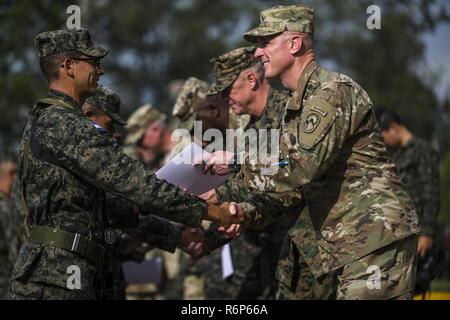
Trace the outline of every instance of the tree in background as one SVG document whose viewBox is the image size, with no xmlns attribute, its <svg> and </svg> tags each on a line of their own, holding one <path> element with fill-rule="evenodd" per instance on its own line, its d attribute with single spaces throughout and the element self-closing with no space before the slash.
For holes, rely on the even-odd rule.
<svg viewBox="0 0 450 320">
<path fill-rule="evenodd" d="M 57 1 L 7 0 L 0 3 L 0 70 L 0 147 L 17 146 L 26 113 L 38 97 L 45 95 L 45 81 L 40 74 L 32 41 L 36 34 L 45 30 L 64 28 L 67 17 L 66 8 L 72 4 L 78 4 L 82 9 L 81 25 L 89 28 L 95 41 L 112 50 L 104 62 L 106 74 L 101 80 L 121 94 L 123 101 L 123 112 L 126 116 L 142 103 L 151 102 L 158 108 L 169 113 L 172 104 L 167 87 L 171 80 L 194 76 L 207 80 L 211 80 L 211 67 L 209 59 L 235 47 L 248 44 L 242 39 L 242 33 L 259 23 L 258 11 L 278 3 L 264 0 L 238 1 L 177 0 L 173 1 L 156 0 L 152 1 L 139 0 L 127 2 L 117 0 L 79 1 Z M 438 137 L 448 129 L 448 123 L 442 123 L 440 114 L 446 110 L 439 105 L 433 90 L 430 74 L 417 72 L 417 66 L 423 64 L 424 48 L 422 34 L 433 30 L 439 23 L 448 21 L 448 5 L 443 0 L 382 1 L 319 0 L 302 2 L 314 6 L 316 10 L 316 32 L 318 61 L 355 78 L 367 90 L 376 105 L 384 105 L 394 108 L 406 119 L 408 124 L 417 134 L 430 139 L 433 133 Z M 374 3 L 381 7 L 382 21 L 381 30 L 370 30 L 366 29 L 367 7 Z M 450 146 L 438 139 L 444 152 Z"/>
</svg>

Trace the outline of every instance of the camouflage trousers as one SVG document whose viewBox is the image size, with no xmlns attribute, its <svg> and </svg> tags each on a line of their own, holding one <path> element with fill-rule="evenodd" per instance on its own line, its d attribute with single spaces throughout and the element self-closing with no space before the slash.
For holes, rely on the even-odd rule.
<svg viewBox="0 0 450 320">
<path fill-rule="evenodd" d="M 81 294 L 79 290 L 71 290 L 49 284 L 32 282 L 31 281 L 25 282 L 14 280 L 11 283 L 11 300 L 93 300 L 94 298 L 92 295 L 91 297 Z"/>
<path fill-rule="evenodd" d="M 1 252 L 0 255 L 0 300 L 5 300 L 9 299 L 9 280 L 12 268 L 10 262 L 9 264 L 8 256 L 7 252 Z"/>
<path fill-rule="evenodd" d="M 411 299 L 414 291 L 417 260 L 417 236 L 413 235 L 404 239 L 397 241 L 347 265 L 339 270 L 337 291 L 336 296 L 338 300 L 366 300 Z"/>
<path fill-rule="evenodd" d="M 8 300 L 9 298 L 9 276 L 7 275 L 3 276 L 0 276 L 0 300 Z"/>
<path fill-rule="evenodd" d="M 256 299 L 260 298 L 263 292 L 263 283 L 261 275 L 261 260 L 262 248 L 257 238 L 259 234 L 249 229 L 248 231 L 230 243 L 231 250 L 232 262 L 234 269 L 234 273 L 226 279 L 222 278 L 221 248 L 214 250 L 207 256 L 199 260 L 200 266 L 205 279 L 205 298 L 208 300 L 224 299 L 229 300 L 239 300 Z"/>
<path fill-rule="evenodd" d="M 275 299 L 280 300 L 332 300 L 335 296 L 337 283 L 336 278 L 336 272 L 326 274 L 318 278 L 315 277 L 310 267 L 306 262 L 304 258 L 299 252 L 295 245 L 286 238 L 285 250 L 282 251 L 276 274 L 278 282 L 278 287 L 275 295 Z M 286 257 L 286 248 L 288 248 L 287 243 L 290 243 L 290 256 Z M 290 260 L 294 263 L 289 263 Z"/>
<path fill-rule="evenodd" d="M 281 265 L 277 271 L 278 279 L 288 278 L 293 280 L 289 283 L 280 280 L 276 297 L 278 299 L 300 300 L 305 299 L 336 299 L 340 300 L 411 299 L 414 289 L 417 258 L 417 236 L 411 236 L 401 240 L 397 241 L 349 264 L 335 271 L 316 278 L 303 258 L 294 247 L 293 254 L 296 255 L 297 264 L 289 270 L 283 269 Z M 287 277 L 283 274 L 288 271 L 294 274 Z"/>
</svg>

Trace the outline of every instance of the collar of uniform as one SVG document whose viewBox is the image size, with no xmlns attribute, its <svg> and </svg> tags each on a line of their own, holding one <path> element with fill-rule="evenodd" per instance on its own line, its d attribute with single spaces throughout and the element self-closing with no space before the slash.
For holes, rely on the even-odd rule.
<svg viewBox="0 0 450 320">
<path fill-rule="evenodd" d="M 298 81 L 297 90 L 295 91 L 290 99 L 290 103 L 288 103 L 287 108 L 287 109 L 296 110 L 300 109 L 302 100 L 304 95 L 305 89 L 309 80 L 311 76 L 318 67 L 318 65 L 313 60 L 308 63 L 308 64 L 302 73 Z"/>
<path fill-rule="evenodd" d="M 267 117 L 268 113 L 269 112 L 271 107 L 273 107 L 271 103 L 270 103 L 272 100 L 275 93 L 275 90 L 271 87 L 270 86 L 269 92 L 267 96 L 266 103 L 262 112 L 259 117 L 253 116 L 251 118 L 251 122 L 255 122 L 266 117 Z"/>
<path fill-rule="evenodd" d="M 63 99 L 63 100 L 81 110 L 81 106 L 80 105 L 75 99 L 68 95 L 59 91 L 53 89 L 49 89 L 49 95 L 53 96 L 54 97 Z"/>
</svg>

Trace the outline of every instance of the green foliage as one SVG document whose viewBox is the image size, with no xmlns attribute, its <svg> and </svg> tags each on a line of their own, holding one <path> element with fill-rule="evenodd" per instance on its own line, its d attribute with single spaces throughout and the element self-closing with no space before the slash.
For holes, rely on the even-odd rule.
<svg viewBox="0 0 450 320">
<path fill-rule="evenodd" d="M 140 0 L 129 2 L 116 0 L 80 1 L 59 1 L 5 0 L 0 3 L 0 146 L 17 146 L 27 111 L 39 97 L 46 93 L 46 83 L 40 72 L 32 42 L 37 33 L 47 30 L 64 28 L 67 17 L 66 8 L 72 4 L 78 4 L 82 10 L 81 25 L 90 29 L 95 42 L 110 48 L 110 53 L 104 62 L 105 74 L 101 81 L 118 92 L 122 96 L 124 116 L 128 115 L 141 104 L 152 101 L 157 108 L 169 113 L 173 102 L 169 98 L 168 85 L 171 80 L 194 76 L 211 81 L 211 67 L 209 59 L 226 51 L 245 44 L 241 34 L 259 23 L 258 11 L 282 2 L 261 0 L 241 1 L 237 0 L 219 1 L 197 0 L 152 1 Z M 348 74 L 362 84 L 377 105 L 385 105 L 397 109 L 416 133 L 429 139 L 437 127 L 446 132 L 448 124 L 436 125 L 439 120 L 432 118 L 438 104 L 427 75 L 419 75 L 414 71 L 417 64 L 423 61 L 424 46 L 420 36 L 423 32 L 431 30 L 446 18 L 439 9 L 442 0 L 385 1 L 351 0 L 335 1 L 327 0 L 305 1 L 316 9 L 316 47 L 319 63 L 327 62 L 334 69 Z M 382 7 L 382 30 L 372 30 L 366 29 L 366 7 L 374 2 Z"/>
</svg>

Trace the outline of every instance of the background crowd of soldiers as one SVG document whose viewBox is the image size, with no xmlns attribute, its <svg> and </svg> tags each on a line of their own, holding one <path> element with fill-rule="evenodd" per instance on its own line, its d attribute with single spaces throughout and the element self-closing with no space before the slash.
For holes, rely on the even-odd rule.
<svg viewBox="0 0 450 320">
<path fill-rule="evenodd" d="M 255 59 L 257 47 L 245 47 L 232 50 L 212 60 L 215 79 L 212 84 L 193 77 L 186 80 L 179 90 L 170 119 L 150 104 L 137 108 L 126 121 L 120 116 L 121 99 L 118 94 L 100 84 L 81 106 L 79 97 L 51 87 L 49 97 L 40 101 L 30 113 L 20 151 L 20 159 L 2 159 L 0 166 L 0 237 L 0 278 L 1 298 L 8 299 L 12 291 L 14 298 L 74 298 L 125 299 L 127 287 L 122 268 L 122 262 L 150 260 L 163 261 L 157 288 L 146 285 L 128 285 L 128 298 L 205 299 L 308 299 L 359 298 L 349 293 L 352 279 L 344 267 L 359 268 L 351 262 L 369 263 L 361 260 L 375 252 L 382 258 L 394 254 L 384 272 L 390 272 L 393 264 L 404 274 L 415 273 L 416 259 L 411 254 L 411 248 L 423 259 L 432 253 L 439 209 L 439 155 L 429 144 L 409 131 L 394 111 L 379 107 L 373 113 L 370 99 L 358 85 L 341 75 L 336 76 L 312 63 L 306 64 L 301 80 L 305 81 L 305 99 L 320 101 L 306 119 L 286 119 L 286 108 L 295 111 L 292 101 L 300 103 L 291 90 L 274 88 L 267 80 L 261 59 Z M 366 240 L 379 225 L 366 221 L 373 229 L 358 229 L 353 240 L 354 252 L 332 237 L 336 230 L 321 228 L 322 237 L 336 243 L 336 261 L 316 261 L 324 247 L 318 247 L 310 233 L 316 223 L 305 210 L 323 211 L 307 201 L 319 200 L 313 192 L 320 184 L 320 176 L 311 178 L 318 185 L 298 191 L 296 183 L 286 191 L 277 176 L 267 177 L 266 190 L 252 180 L 251 167 L 239 168 L 227 182 L 201 197 L 208 206 L 235 203 L 250 203 L 249 213 L 259 209 L 255 201 L 268 205 L 255 216 L 271 217 L 263 223 L 253 216 L 253 225 L 237 237 L 218 232 L 216 222 L 189 223 L 190 206 L 173 208 L 167 203 L 168 216 L 151 210 L 164 207 L 164 200 L 192 201 L 191 195 L 182 196 L 170 188 L 168 197 L 155 206 L 134 199 L 141 186 L 121 186 L 110 190 L 108 185 L 124 177 L 112 176 L 124 168 L 122 175 L 132 171 L 130 163 L 141 162 L 136 173 L 146 172 L 146 183 L 155 183 L 152 174 L 185 146 L 172 140 L 172 131 L 181 127 L 194 135 L 194 121 L 201 121 L 203 132 L 214 127 L 224 134 L 226 129 L 289 129 L 288 121 L 296 121 L 306 135 L 321 130 L 328 136 L 326 124 L 334 125 L 329 107 L 330 96 L 317 94 L 311 87 L 326 83 L 350 83 L 355 103 L 360 109 L 369 108 L 364 115 L 351 115 L 360 121 L 349 137 L 363 137 L 366 132 L 372 133 L 362 140 L 353 142 L 361 151 L 369 145 L 377 145 L 376 132 L 389 147 L 401 180 L 408 192 L 408 196 L 397 190 L 389 198 L 394 209 L 402 212 L 401 217 L 378 215 L 378 220 L 392 219 L 386 229 L 397 228 L 395 236 L 379 236 L 385 245 L 377 247 L 372 240 Z M 85 234 L 85 230 L 74 221 L 47 216 L 41 207 L 39 189 L 62 193 L 74 207 L 85 200 L 71 188 L 70 175 L 89 186 L 82 190 L 102 190 L 93 203 L 112 210 L 100 218 L 102 236 L 94 235 L 88 239 L 99 238 L 105 249 L 99 270 L 93 272 L 94 293 L 83 295 L 60 295 L 57 287 L 65 282 L 50 272 L 44 258 L 60 254 L 70 262 L 70 255 L 49 249 L 52 239 L 41 226 L 71 232 Z M 101 76 L 100 60 L 108 54 L 106 50 L 93 45 L 87 29 L 70 31 L 52 31 L 40 34 L 35 41 L 43 71 L 50 83 L 54 76 L 48 73 L 49 56 L 60 55 L 59 67 L 69 69 L 65 59 L 86 62 Z M 272 8 L 261 13 L 262 25 L 246 34 L 246 39 L 255 44 L 260 37 L 281 36 L 286 30 L 312 35 L 302 43 L 312 53 L 313 11 L 308 7 L 296 5 Z M 83 115 L 90 120 L 74 129 L 68 126 L 61 141 L 66 149 L 82 159 L 74 160 L 67 154 L 50 145 L 59 141 L 58 130 L 43 133 L 54 120 L 75 121 L 61 111 L 54 117 L 43 109 L 56 105 L 63 109 L 72 109 L 78 106 Z M 397 172 L 382 178 L 370 171 L 367 190 L 349 191 L 354 196 L 370 194 L 377 182 L 381 189 L 395 184 Z M 220 247 L 230 242 L 235 273 L 222 280 Z M 389 298 L 411 298 L 410 279 L 391 290 Z M 289 202 L 289 209 L 272 204 L 273 199 L 264 197 L 279 189 L 294 200 L 274 199 Z M 327 141 L 307 136 L 300 145 L 308 151 Z M 89 148 L 113 142 L 118 145 L 110 153 L 93 151 Z M 289 166 L 290 173 L 300 180 L 309 180 L 298 169 Z M 97 171 L 105 163 L 106 169 L 114 161 L 120 163 L 116 171 Z M 248 90 L 248 99 L 233 99 L 236 90 Z M 39 178 L 48 175 L 66 179 L 60 184 Z M 381 197 L 373 201 L 374 215 L 379 214 L 374 206 L 377 201 L 382 205 L 390 201 Z M 391 172 L 390 161 L 373 163 Z M 351 180 L 349 190 L 360 188 L 358 180 Z M 63 200 L 51 199 L 46 210 L 53 211 L 54 203 Z M 347 281 L 346 288 L 336 282 L 339 276 Z M 409 197 L 410 195 L 421 229 L 420 233 Z M 120 137 L 118 126 L 125 128 L 126 136 Z M 353 258 L 338 256 L 346 249 Z M 381 150 L 369 150 L 379 157 L 384 157 Z M 182 219 L 171 219 L 179 212 L 185 212 Z M 338 155 L 323 154 L 324 158 L 337 159 Z M 88 260 L 95 260 L 91 253 L 83 253 Z M 54 246 L 61 251 L 67 250 L 64 244 Z M 90 169 L 91 164 L 91 156 L 98 165 Z M 21 179 L 15 179 L 17 169 L 21 174 Z M 125 156 L 115 153 L 121 147 Z M 349 199 L 338 199 L 350 206 Z M 102 158 L 108 155 L 113 157 L 107 161 Z M 396 247 L 391 246 L 397 241 L 402 243 Z M 125 183 L 134 182 L 131 176 Z M 400 262 L 399 253 L 405 253 Z M 69 139 L 80 136 L 83 140 Z M 288 287 L 296 281 L 294 289 Z M 102 136 L 98 142 L 95 134 Z M 332 135 L 331 141 L 339 139 Z"/>
</svg>

